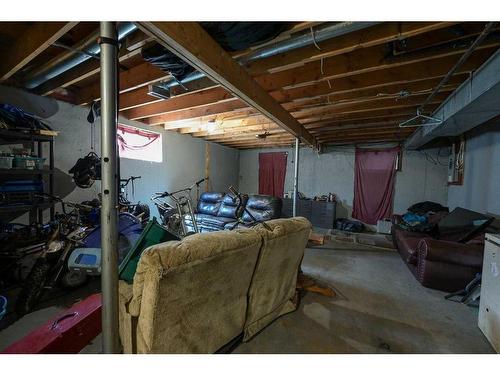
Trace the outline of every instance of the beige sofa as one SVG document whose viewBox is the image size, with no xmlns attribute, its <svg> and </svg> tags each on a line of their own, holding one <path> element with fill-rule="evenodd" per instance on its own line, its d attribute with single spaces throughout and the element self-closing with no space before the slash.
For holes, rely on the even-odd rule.
<svg viewBox="0 0 500 375">
<path fill-rule="evenodd" d="M 120 281 L 120 337 L 125 353 L 213 353 L 242 333 L 244 342 L 248 340 L 279 316 L 295 310 L 293 302 L 297 273 L 312 225 L 304 218 L 270 220 L 266 223 L 271 227 L 271 231 L 260 224 L 254 228 L 196 234 L 179 241 L 171 241 L 150 247 L 143 253 L 132 285 Z"/>
</svg>

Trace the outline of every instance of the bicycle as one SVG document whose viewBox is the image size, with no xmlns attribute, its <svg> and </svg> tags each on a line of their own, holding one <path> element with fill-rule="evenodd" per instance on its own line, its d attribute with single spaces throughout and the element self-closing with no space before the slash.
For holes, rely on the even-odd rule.
<svg viewBox="0 0 500 375">
<path fill-rule="evenodd" d="M 148 204 L 142 204 L 139 202 L 136 204 L 131 203 L 128 199 L 128 193 L 126 187 L 132 182 L 132 194 L 134 194 L 134 181 L 141 178 L 141 176 L 132 176 L 126 179 L 120 179 L 120 185 L 118 201 L 119 201 L 120 212 L 127 212 L 132 214 L 141 220 L 141 222 L 144 226 L 149 220 L 150 216 L 150 210 Z"/>
</svg>

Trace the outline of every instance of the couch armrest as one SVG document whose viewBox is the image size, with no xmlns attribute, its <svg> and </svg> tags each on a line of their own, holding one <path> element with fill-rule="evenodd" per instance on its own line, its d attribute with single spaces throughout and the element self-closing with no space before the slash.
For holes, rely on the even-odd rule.
<svg viewBox="0 0 500 375">
<path fill-rule="evenodd" d="M 134 323 L 135 317 L 131 315 L 128 308 L 129 304 L 133 297 L 133 287 L 122 280 L 119 280 L 119 330 L 120 340 L 125 354 L 129 354 L 134 353 L 134 346 L 135 334 Z"/>
<path fill-rule="evenodd" d="M 482 246 L 465 244 L 454 242 L 438 240 L 430 238 L 423 238 L 418 245 L 418 254 L 419 258 L 431 261 L 455 264 L 465 266 L 478 267 L 482 267 L 483 257 L 483 250 Z"/>
<path fill-rule="evenodd" d="M 403 220 L 402 215 L 397 214 L 393 214 L 391 219 L 392 223 L 392 224 L 397 225 L 403 222 Z"/>
</svg>

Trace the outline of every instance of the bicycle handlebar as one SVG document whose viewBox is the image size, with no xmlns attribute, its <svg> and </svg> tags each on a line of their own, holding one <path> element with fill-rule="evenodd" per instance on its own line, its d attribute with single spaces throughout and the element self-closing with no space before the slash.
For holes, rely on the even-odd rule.
<svg viewBox="0 0 500 375">
<path fill-rule="evenodd" d="M 84 204 L 65 201 L 61 198 L 57 196 L 46 193 L 40 193 L 35 195 L 36 196 L 43 197 L 47 197 L 54 201 L 60 202 L 62 206 L 63 214 L 67 214 L 66 210 L 66 206 L 72 207 L 76 209 L 79 209 L 92 210 L 94 207 L 88 205 L 84 205 Z"/>
<path fill-rule="evenodd" d="M 162 198 L 170 196 L 172 197 L 172 196 L 181 192 L 187 191 L 191 191 L 194 187 L 200 184 L 206 180 L 208 180 L 208 178 L 204 178 L 198 181 L 197 181 L 190 186 L 186 188 L 182 189 L 172 192 L 166 192 L 168 191 L 162 192 L 157 192 L 153 194 L 154 198 L 151 199 L 158 198 Z"/>
<path fill-rule="evenodd" d="M 123 187 L 127 186 L 132 180 L 132 182 L 137 179 L 141 179 L 141 176 L 132 176 L 126 179 L 120 179 L 120 182 L 122 186 Z"/>
</svg>

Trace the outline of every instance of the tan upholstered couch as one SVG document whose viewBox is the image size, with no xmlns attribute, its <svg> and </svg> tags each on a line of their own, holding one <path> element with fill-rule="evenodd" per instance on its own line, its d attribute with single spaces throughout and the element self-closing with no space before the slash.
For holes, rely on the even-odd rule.
<svg viewBox="0 0 500 375">
<path fill-rule="evenodd" d="M 266 223 L 273 229 L 269 231 L 260 224 L 252 228 L 196 234 L 179 241 L 167 242 L 150 247 L 142 254 L 132 286 L 120 281 L 120 336 L 124 353 L 213 353 L 243 332 L 243 340 L 247 341 L 278 317 L 296 309 L 293 301 L 297 274 L 312 225 L 304 218 L 270 220 Z"/>
</svg>

